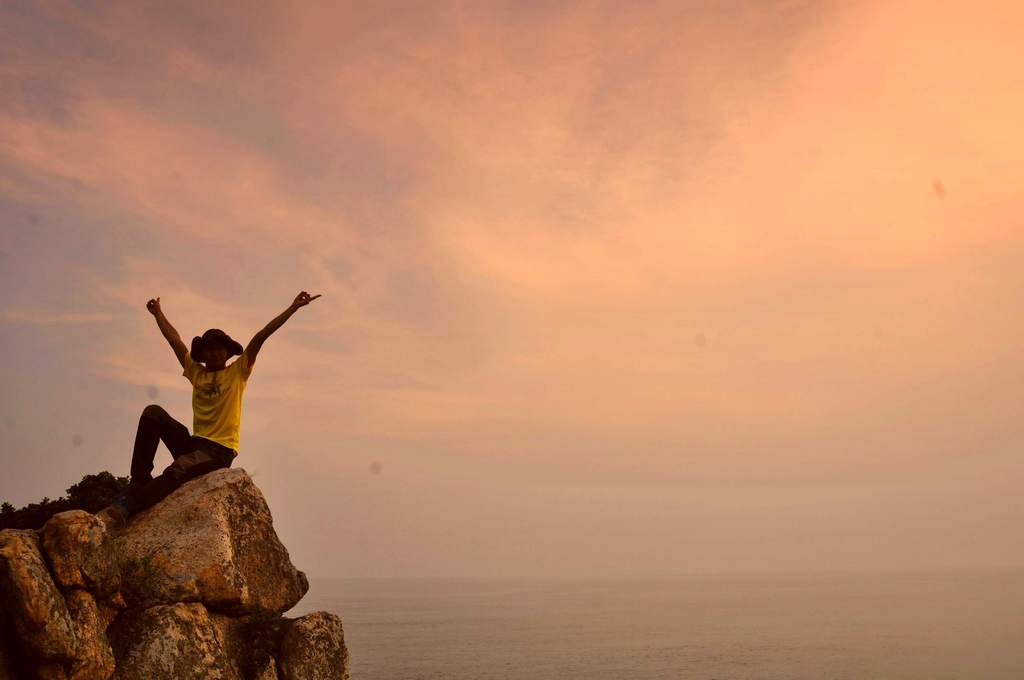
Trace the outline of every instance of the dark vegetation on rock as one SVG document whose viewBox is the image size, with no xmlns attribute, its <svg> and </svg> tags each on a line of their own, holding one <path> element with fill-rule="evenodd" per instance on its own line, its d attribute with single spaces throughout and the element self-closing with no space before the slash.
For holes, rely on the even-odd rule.
<svg viewBox="0 0 1024 680">
<path fill-rule="evenodd" d="M 0 503 L 0 529 L 39 529 L 55 514 L 71 510 L 83 510 L 90 513 L 95 513 L 108 505 L 117 494 L 127 488 L 129 481 L 128 477 L 116 477 L 108 471 L 103 471 L 96 474 L 85 475 L 81 481 L 66 489 L 66 495 L 55 499 L 44 498 L 40 501 L 16 509 L 12 504 L 6 501 Z"/>
</svg>

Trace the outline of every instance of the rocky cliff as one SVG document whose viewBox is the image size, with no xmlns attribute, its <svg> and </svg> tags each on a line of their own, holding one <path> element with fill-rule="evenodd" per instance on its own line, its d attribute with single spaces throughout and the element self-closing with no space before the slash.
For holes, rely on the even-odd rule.
<svg viewBox="0 0 1024 680">
<path fill-rule="evenodd" d="M 54 515 L 41 530 L 2 530 L 0 541 L 0 680 L 180 680 L 198 678 L 233 680 L 310 680 L 348 678 L 348 658 L 341 621 L 334 613 L 318 612 L 294 619 L 283 616 L 309 590 L 306 576 L 295 568 L 273 528 L 271 514 L 263 496 L 244 469 L 217 470 L 183 485 L 157 505 L 133 517 L 127 526 L 110 532 L 96 516 L 76 509 Z"/>
</svg>

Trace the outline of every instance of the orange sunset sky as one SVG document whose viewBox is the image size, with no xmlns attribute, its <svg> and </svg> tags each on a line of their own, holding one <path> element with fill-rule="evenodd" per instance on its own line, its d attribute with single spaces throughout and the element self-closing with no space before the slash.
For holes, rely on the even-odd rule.
<svg viewBox="0 0 1024 680">
<path fill-rule="evenodd" d="M 583 2 L 351 3 L 62 2 L 57 0 L 0 6 L 0 457 L 0 498 L 18 505 L 57 495 L 83 475 L 105 469 L 127 476 L 138 417 L 146 404 L 158 403 L 191 429 L 191 387 L 144 303 L 155 296 L 187 344 L 209 327 L 221 328 L 243 344 L 304 290 L 320 295 L 266 341 L 245 392 L 238 461 L 260 484 L 295 563 L 310 575 L 610 575 L 758 569 L 1021 565 L 1024 357 L 1023 53 L 1019 45 L 1024 6 L 1015 2 Z M 161 444 L 157 471 L 171 461 Z"/>
</svg>

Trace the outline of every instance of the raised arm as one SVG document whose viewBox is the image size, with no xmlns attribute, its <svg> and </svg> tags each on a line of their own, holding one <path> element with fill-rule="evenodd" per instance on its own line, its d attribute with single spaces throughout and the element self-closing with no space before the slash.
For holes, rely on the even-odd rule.
<svg viewBox="0 0 1024 680">
<path fill-rule="evenodd" d="M 272 320 L 262 329 L 255 334 L 245 349 L 249 366 L 253 365 L 257 354 L 263 343 L 270 335 L 283 325 L 285 321 L 301 307 L 321 296 L 321 293 L 311 297 L 306 291 L 301 291 L 287 309 Z"/>
<path fill-rule="evenodd" d="M 162 333 L 172 347 L 179 362 L 185 368 L 185 360 L 189 350 L 176 330 L 165 317 L 160 306 L 160 297 L 147 301 L 147 309 L 153 314 Z"/>
</svg>

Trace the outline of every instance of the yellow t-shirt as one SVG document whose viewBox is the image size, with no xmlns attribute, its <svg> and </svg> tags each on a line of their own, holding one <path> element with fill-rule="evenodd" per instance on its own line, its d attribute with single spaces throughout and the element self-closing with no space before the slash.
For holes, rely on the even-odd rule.
<svg viewBox="0 0 1024 680">
<path fill-rule="evenodd" d="M 243 394 L 251 371 L 245 352 L 237 360 L 218 371 L 208 371 L 203 364 L 193 361 L 187 352 L 183 374 L 193 386 L 192 404 L 193 412 L 193 435 L 213 440 L 232 449 L 238 456 L 241 406 Z"/>
</svg>

